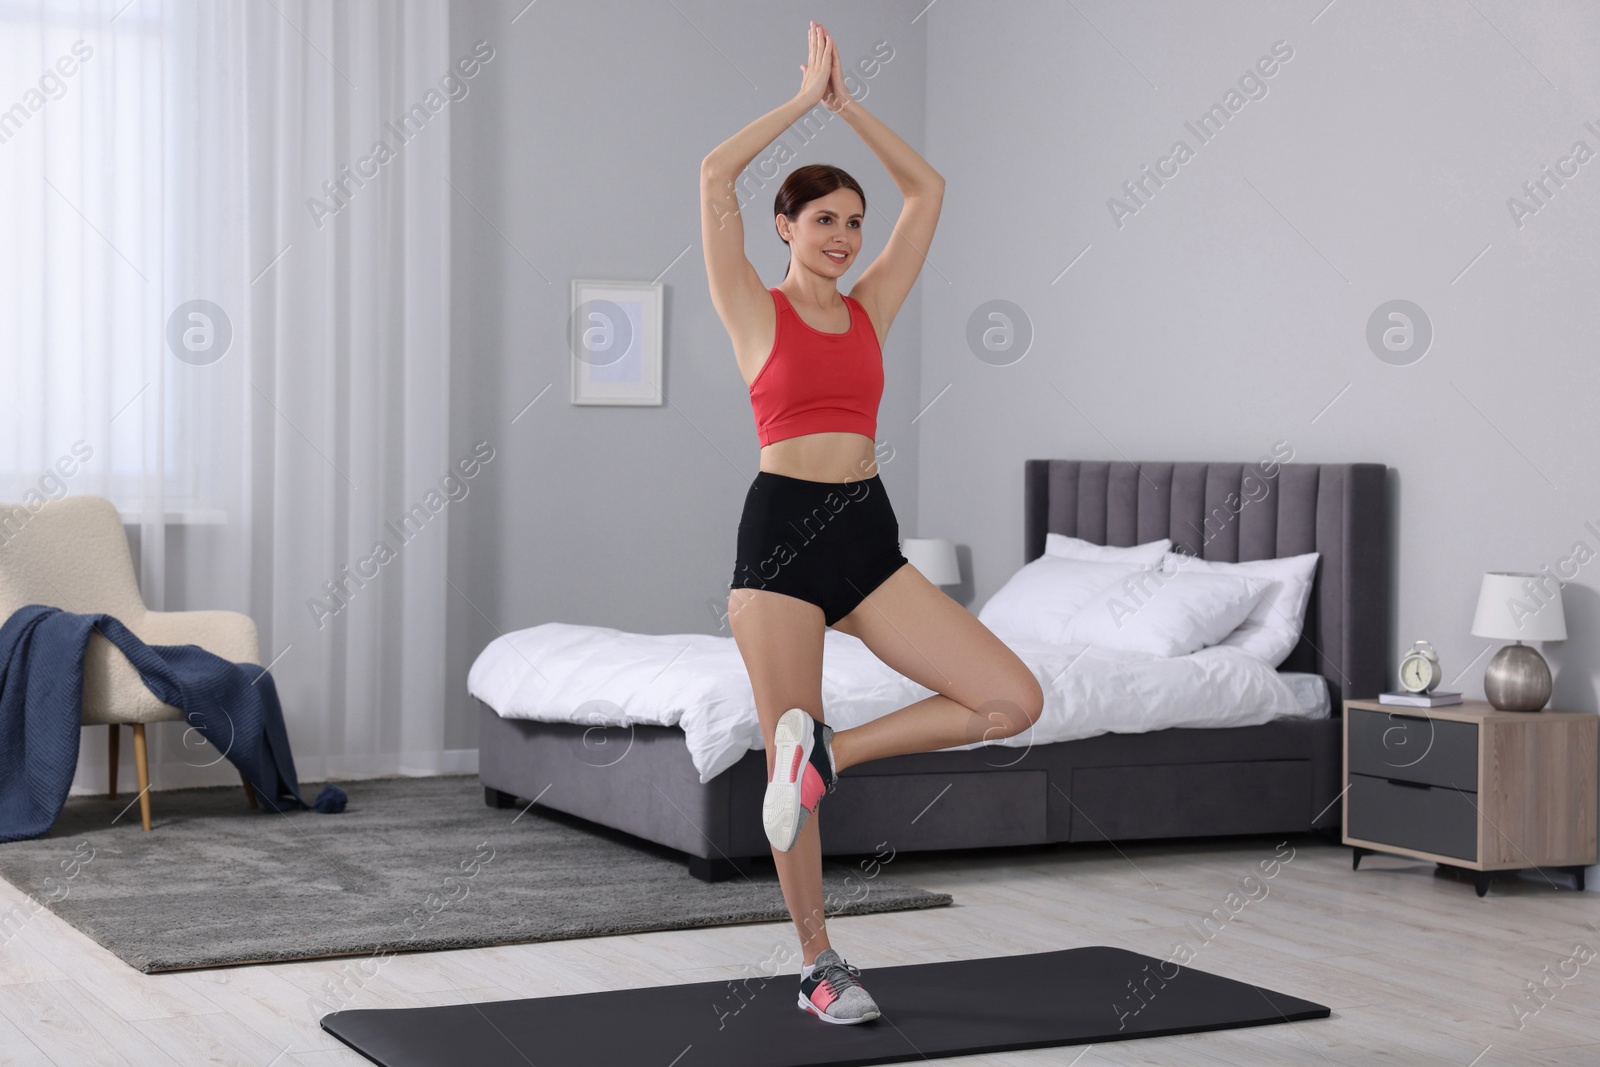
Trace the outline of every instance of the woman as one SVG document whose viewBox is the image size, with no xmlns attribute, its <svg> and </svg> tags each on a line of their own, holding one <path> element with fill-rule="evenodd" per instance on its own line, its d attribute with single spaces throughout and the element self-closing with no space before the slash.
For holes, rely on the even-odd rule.
<svg viewBox="0 0 1600 1067">
<path fill-rule="evenodd" d="M 1040 685 L 1020 659 L 967 611 L 924 578 L 900 553 L 897 522 L 876 469 L 873 446 L 883 381 L 881 342 L 916 279 L 940 213 L 944 179 L 910 147 L 848 95 L 831 35 L 812 21 L 800 92 L 790 101 L 753 122 L 706 155 L 701 167 L 702 231 L 712 302 L 730 335 L 737 363 L 750 391 L 761 443 L 759 468 L 744 505 L 729 601 L 730 626 L 750 677 L 764 738 L 769 778 L 762 814 L 785 898 L 803 949 L 799 1006 L 830 1023 L 861 1023 L 878 1017 L 880 1011 L 852 968 L 830 947 L 825 924 L 817 805 L 842 769 L 894 754 L 942 749 L 1017 734 L 1035 722 L 1044 702 Z M 783 182 L 775 202 L 775 226 L 791 253 L 783 284 L 767 290 L 747 258 L 735 180 L 758 153 L 820 102 L 857 132 L 879 158 L 904 196 L 904 208 L 883 250 L 844 297 L 836 287 L 860 251 L 866 200 L 859 184 L 841 169 L 821 164 L 799 167 Z M 822 722 L 821 683 L 824 630 L 829 626 L 858 638 L 888 665 L 937 694 L 855 728 L 835 733 Z"/>
</svg>

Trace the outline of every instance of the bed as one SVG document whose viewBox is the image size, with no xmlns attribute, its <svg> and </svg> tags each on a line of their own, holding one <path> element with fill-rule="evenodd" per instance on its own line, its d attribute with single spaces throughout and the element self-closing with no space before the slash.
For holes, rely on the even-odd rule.
<svg viewBox="0 0 1600 1067">
<path fill-rule="evenodd" d="M 1388 675 L 1390 588 L 1387 468 L 1380 464 L 1130 462 L 1039 459 L 1024 461 L 1024 563 L 1043 554 L 1048 532 L 1121 547 L 1169 537 L 1176 547 L 1209 560 L 1239 561 L 1319 553 L 1299 642 L 1276 671 L 1226 648 L 1210 648 L 1158 664 L 1128 664 L 1118 655 L 1058 647 L 1011 645 L 1046 685 L 1046 711 L 1030 733 L 988 745 L 894 757 L 848 768 L 825 805 L 823 847 L 831 855 L 1089 841 L 1307 832 L 1339 826 L 1340 701 L 1377 694 Z M 752 857 L 771 854 L 759 818 L 766 770 L 748 687 L 732 638 L 706 634 L 640 635 L 599 627 L 547 623 L 498 638 L 475 660 L 468 686 L 480 709 L 479 773 L 488 803 L 499 806 L 538 803 L 681 851 L 696 878 L 732 877 Z M 842 729 L 929 693 L 883 666 L 857 639 L 830 629 L 825 638 L 823 699 L 831 723 Z"/>
</svg>

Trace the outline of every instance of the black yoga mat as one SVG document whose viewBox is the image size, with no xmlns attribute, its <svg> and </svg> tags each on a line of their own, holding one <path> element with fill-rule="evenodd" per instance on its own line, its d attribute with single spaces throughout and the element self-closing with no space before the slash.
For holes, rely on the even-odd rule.
<svg viewBox="0 0 1600 1067">
<path fill-rule="evenodd" d="M 411 1009 L 345 1010 L 322 1017 L 322 1027 L 346 1044 L 383 1067 L 442 1067 L 468 1063 L 478 1067 L 563 1067 L 602 1064 L 612 1067 L 838 1067 L 1168 1035 L 1329 1017 L 1327 1006 L 1118 948 L 1092 946 L 1051 952 L 863 970 L 862 980 L 884 1013 L 876 1021 L 850 1026 L 828 1024 L 798 1009 L 798 974 L 752 975 L 739 980 Z"/>
</svg>

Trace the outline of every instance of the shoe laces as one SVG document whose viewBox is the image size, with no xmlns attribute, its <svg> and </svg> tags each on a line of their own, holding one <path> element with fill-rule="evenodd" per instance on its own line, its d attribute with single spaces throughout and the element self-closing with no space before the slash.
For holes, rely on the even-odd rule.
<svg viewBox="0 0 1600 1067">
<path fill-rule="evenodd" d="M 842 961 L 835 963 L 831 963 L 821 968 L 821 980 L 827 983 L 836 996 L 841 996 L 848 987 L 861 987 L 859 969 Z"/>
</svg>

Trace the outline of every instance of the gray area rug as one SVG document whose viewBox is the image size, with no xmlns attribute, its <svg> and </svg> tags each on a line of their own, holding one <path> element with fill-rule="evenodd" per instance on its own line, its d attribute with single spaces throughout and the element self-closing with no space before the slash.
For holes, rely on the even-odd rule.
<svg viewBox="0 0 1600 1067">
<path fill-rule="evenodd" d="M 143 833 L 135 810 L 111 822 L 132 797 L 71 796 L 48 837 L 0 844 L 0 875 L 131 965 L 146 973 L 223 965 L 403 951 L 439 950 L 789 919 L 770 860 L 745 876 L 708 884 L 691 877 L 682 854 L 542 807 L 497 809 L 486 806 L 477 776 L 371 779 L 342 783 L 350 798 L 344 814 L 276 814 L 248 809 L 240 786 L 153 793 L 154 831 Z M 829 916 L 944 906 L 952 898 L 895 882 L 869 861 L 824 864 L 824 889 Z M 302 784 L 308 798 L 320 785 Z"/>
</svg>

